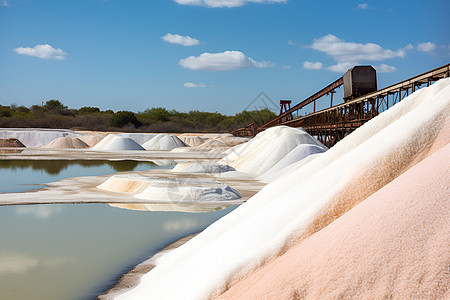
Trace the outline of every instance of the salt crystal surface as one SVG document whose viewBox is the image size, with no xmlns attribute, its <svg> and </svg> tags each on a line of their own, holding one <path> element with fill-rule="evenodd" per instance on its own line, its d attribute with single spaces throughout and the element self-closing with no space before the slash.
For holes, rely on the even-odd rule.
<svg viewBox="0 0 450 300">
<path fill-rule="evenodd" d="M 450 144 L 445 147 L 412 168 L 352 209 L 327 227 L 291 248 L 283 255 L 239 282 L 219 298 L 224 299 L 291 299 L 295 298 L 322 299 L 348 298 L 367 299 L 395 298 L 400 299 L 448 299 L 450 295 L 450 283 L 448 270 L 450 231 L 450 193 L 448 184 L 450 180 Z"/>
<path fill-rule="evenodd" d="M 200 145 L 205 142 L 205 139 L 202 138 L 197 136 L 178 136 L 184 143 L 191 147 L 196 147 Z"/>
<path fill-rule="evenodd" d="M 222 173 L 232 171 L 236 171 L 234 168 L 227 165 L 216 164 L 212 164 L 190 163 L 179 163 L 171 170 L 172 172 L 189 173 Z"/>
<path fill-rule="evenodd" d="M 133 140 L 132 139 L 118 136 L 115 134 L 109 134 L 92 148 L 93 150 L 110 151 L 134 150 L 146 150 Z"/>
<path fill-rule="evenodd" d="M 159 134 L 154 137 L 142 145 L 146 150 L 171 150 L 178 147 L 187 147 L 187 145 L 175 135 L 165 134 Z"/>
<path fill-rule="evenodd" d="M 129 138 L 133 140 L 140 145 L 142 145 L 157 135 L 158 134 L 144 133 L 118 133 L 117 136 Z"/>
<path fill-rule="evenodd" d="M 148 297 L 159 299 L 205 299 L 209 296 L 222 293 L 228 286 L 299 242 L 324 228 L 346 212 L 430 154 L 430 149 L 443 141 L 437 141 L 442 130 L 450 130 L 450 79 L 443 79 L 427 88 L 420 89 L 377 117 L 366 123 L 329 150 L 301 167 L 273 181 L 252 198 L 231 213 L 214 223 L 186 244 L 163 257 L 159 265 L 144 276 L 138 286 L 118 297 L 118 299 L 142 299 Z"/>
<path fill-rule="evenodd" d="M 42 146 L 40 147 L 43 148 L 66 149 L 78 149 L 89 148 L 89 145 L 77 137 L 74 137 L 68 136 L 66 137 L 60 137 L 54 140 L 49 143 Z"/>
<path fill-rule="evenodd" d="M 268 171 L 261 175 L 261 178 L 269 178 L 281 170 L 298 161 L 302 160 L 311 155 L 326 152 L 325 148 L 317 145 L 307 144 L 300 144 L 292 150 L 283 158 L 270 169 Z"/>
<path fill-rule="evenodd" d="M 276 164 L 298 145 L 305 144 L 315 145 L 324 149 L 327 148 L 301 128 L 293 128 L 285 126 L 277 126 L 266 130 L 260 133 L 254 138 L 243 146 L 235 149 L 218 163 L 227 164 L 235 168 L 239 171 L 250 173 L 257 175 L 261 175 L 266 172 Z"/>
<path fill-rule="evenodd" d="M 0 138 L 16 138 L 20 140 L 26 147 L 39 147 L 52 141 L 59 137 L 72 136 L 76 136 L 81 135 L 76 132 L 71 130 L 57 129 L 44 129 L 34 128 L 28 129 L 4 128 L 0 130 Z"/>
</svg>

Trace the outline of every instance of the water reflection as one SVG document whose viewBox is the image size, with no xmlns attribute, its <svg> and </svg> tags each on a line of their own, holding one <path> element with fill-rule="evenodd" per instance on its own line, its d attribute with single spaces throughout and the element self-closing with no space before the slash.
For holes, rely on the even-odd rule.
<svg viewBox="0 0 450 300">
<path fill-rule="evenodd" d="M 111 208 L 107 205 L 91 204 L 89 205 L 41 205 L 23 206 L 23 210 L 10 206 L 0 207 L 0 299 L 44 299 L 48 300 L 73 299 L 93 299 L 107 290 L 119 276 L 135 265 L 152 256 L 157 251 L 184 236 L 200 231 L 216 220 L 232 211 L 236 207 L 214 212 L 199 214 L 176 212 L 145 212 Z M 41 213 L 51 211 L 56 208 L 55 213 Z"/>
<path fill-rule="evenodd" d="M 121 160 L 122 161 L 93 160 L 0 160 L 0 169 L 9 169 L 13 170 L 30 168 L 34 170 L 41 170 L 51 175 L 57 175 L 71 166 L 80 166 L 86 168 L 107 165 L 117 172 L 133 171 L 139 165 L 146 165 L 150 168 L 157 166 L 155 163 L 148 161 Z"/>
</svg>

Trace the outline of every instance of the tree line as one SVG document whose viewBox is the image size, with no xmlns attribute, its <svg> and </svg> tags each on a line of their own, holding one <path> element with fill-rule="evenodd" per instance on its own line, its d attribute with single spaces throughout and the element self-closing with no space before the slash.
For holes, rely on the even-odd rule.
<svg viewBox="0 0 450 300">
<path fill-rule="evenodd" d="M 97 107 L 82 107 L 78 109 L 71 109 L 64 105 L 58 100 L 49 100 L 39 105 L 33 105 L 29 107 L 13 105 L 9 106 L 0 106 L 0 127 L 7 128 L 57 128 L 81 130 L 119 131 L 136 132 L 229 132 L 254 122 L 260 125 L 274 118 L 276 114 L 268 109 L 249 111 L 245 110 L 232 116 L 223 115 L 217 112 L 203 112 L 196 110 L 181 112 L 160 107 L 150 108 L 140 112 L 102 110 Z"/>
</svg>

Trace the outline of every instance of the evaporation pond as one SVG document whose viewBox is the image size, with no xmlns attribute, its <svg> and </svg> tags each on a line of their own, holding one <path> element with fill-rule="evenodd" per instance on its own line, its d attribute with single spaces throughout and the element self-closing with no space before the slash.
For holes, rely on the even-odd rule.
<svg viewBox="0 0 450 300">
<path fill-rule="evenodd" d="M 37 205 L 0 206 L 0 299 L 16 300 L 21 299 L 41 299 L 52 300 L 93 299 L 111 287 L 120 275 L 128 271 L 135 265 L 150 257 L 165 246 L 187 235 L 200 231 L 235 208 L 231 207 L 221 210 L 203 213 L 193 213 L 169 211 L 161 212 L 130 210 L 113 207 L 106 204 L 92 204 L 54 205 Z M 156 168 L 171 168 L 171 166 L 158 166 L 152 163 L 129 161 L 112 162 L 106 161 L 32 161 L 2 160 L 0 164 L 1 183 L 0 193 L 18 192 L 40 188 L 42 184 L 72 177 L 111 174 L 121 171 L 143 171 Z"/>
<path fill-rule="evenodd" d="M 144 171 L 159 168 L 173 168 L 169 165 L 159 166 L 151 162 L 141 162 L 129 160 L 119 161 L 95 160 L 0 160 L 0 172 L 2 180 L 0 182 L 0 193 L 23 192 L 42 188 L 42 184 L 58 181 L 65 178 L 84 176 L 92 176 L 112 174 L 125 171 Z"/>
<path fill-rule="evenodd" d="M 94 299 L 113 285 L 116 279 L 135 265 L 150 257 L 165 246 L 185 236 L 199 231 L 236 208 L 232 207 L 222 210 L 203 213 L 135 211 L 112 207 L 106 204 L 0 206 L 0 283 L 1 299 L 42 299 L 51 300 Z"/>
</svg>

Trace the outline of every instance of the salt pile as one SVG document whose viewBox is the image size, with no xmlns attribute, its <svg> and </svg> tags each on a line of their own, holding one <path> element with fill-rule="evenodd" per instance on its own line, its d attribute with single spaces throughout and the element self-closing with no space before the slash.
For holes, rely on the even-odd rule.
<svg viewBox="0 0 450 300">
<path fill-rule="evenodd" d="M 113 175 L 98 187 L 100 189 L 113 192 L 130 193 L 137 199 L 142 199 L 158 203 L 182 203 L 186 204 L 210 202 L 221 202 L 234 201 L 240 199 L 241 195 L 237 191 L 222 183 L 214 180 L 202 178 L 167 178 L 151 177 L 127 174 L 127 175 Z"/>
<path fill-rule="evenodd" d="M 177 137 L 173 135 L 167 134 L 159 134 L 142 145 L 146 150 L 171 150 L 178 147 L 187 147 L 187 145 L 181 140 Z"/>
<path fill-rule="evenodd" d="M 225 135 L 227 136 L 222 136 L 218 138 L 216 138 L 214 139 L 222 142 L 231 147 L 247 142 L 251 139 L 249 138 L 239 137 L 229 136 Z"/>
<path fill-rule="evenodd" d="M 25 145 L 19 140 L 15 138 L 0 138 L 0 146 L 1 148 L 16 147 L 25 147 Z"/>
<path fill-rule="evenodd" d="M 225 157 L 219 163 L 227 164 L 235 168 L 240 171 L 260 175 L 266 172 L 276 164 L 298 145 L 305 144 L 315 145 L 324 149 L 327 148 L 301 128 L 293 128 L 285 126 L 278 126 L 266 130 L 260 133 L 253 139 Z"/>
<path fill-rule="evenodd" d="M 108 151 L 136 150 L 146 150 L 138 144 L 133 140 L 129 138 L 121 137 L 114 134 L 109 134 L 91 149 L 95 150 Z"/>
<path fill-rule="evenodd" d="M 94 146 L 100 142 L 103 138 L 102 136 L 96 135 L 82 135 L 78 137 L 78 138 L 88 145 L 90 148 Z"/>
<path fill-rule="evenodd" d="M 365 124 L 332 148 L 298 169 L 294 170 L 269 184 L 253 197 L 231 213 L 216 222 L 183 246 L 162 257 L 158 266 L 144 276 L 138 286 L 118 297 L 118 299 L 141 299 L 147 297 L 162 299 L 204 299 L 213 295 L 222 293 L 226 288 L 276 256 L 281 255 L 293 245 L 327 226 L 346 212 L 430 154 L 436 145 L 449 142 L 441 140 L 450 129 L 450 79 L 443 79 L 428 87 L 415 92 L 391 108 Z M 279 143 L 280 148 L 287 143 Z"/>
<path fill-rule="evenodd" d="M 52 141 L 57 138 L 71 135 L 74 136 L 80 135 L 74 131 L 70 130 L 58 129 L 21 129 L 9 128 L 7 129 L 0 129 L 0 138 L 15 138 L 19 140 L 27 147 L 39 147 Z"/>
<path fill-rule="evenodd" d="M 200 145 L 205 142 L 205 139 L 202 138 L 197 136 L 186 136 L 188 135 L 182 136 L 180 134 L 179 139 L 180 139 L 186 144 L 191 147 L 196 147 Z"/>
<path fill-rule="evenodd" d="M 223 172 L 237 171 L 232 167 L 227 165 L 215 164 L 210 164 L 192 163 L 194 164 L 186 163 L 179 163 L 171 170 L 172 172 L 187 173 L 225 173 Z"/>
<path fill-rule="evenodd" d="M 157 135 L 158 134 L 140 133 L 118 133 L 117 136 L 128 138 L 132 139 L 133 140 L 140 145 L 142 145 Z"/>
<path fill-rule="evenodd" d="M 76 137 L 66 136 L 68 137 L 61 137 L 56 139 L 45 145 L 41 146 L 41 148 L 46 148 L 65 149 L 78 149 L 89 148 L 89 145 L 84 142 L 80 139 Z"/>
<path fill-rule="evenodd" d="M 450 230 L 449 218 L 450 206 L 449 196 L 450 168 L 450 144 L 412 168 L 384 187 L 324 229 L 291 248 L 286 253 L 235 285 L 219 298 L 226 299 L 293 299 L 295 295 L 311 299 L 335 299 L 339 298 L 376 299 L 449 299 L 450 285 L 448 270 Z"/>
<path fill-rule="evenodd" d="M 197 147 L 198 149 L 215 150 L 219 151 L 222 150 L 228 150 L 230 147 L 226 144 L 225 143 L 215 139 L 211 139 L 203 143 Z"/>
<path fill-rule="evenodd" d="M 181 186 L 167 187 L 151 186 L 141 193 L 137 195 L 137 198 L 156 201 L 172 202 L 177 204 L 184 203 L 220 202 L 237 200 L 242 196 L 234 189 L 226 185 L 221 185 L 212 187 L 204 186 Z"/>
<path fill-rule="evenodd" d="M 300 144 L 295 148 L 291 151 L 283 158 L 270 169 L 261 176 L 262 180 L 272 178 L 273 175 L 279 172 L 290 165 L 304 159 L 309 156 L 315 154 L 322 153 L 326 151 L 324 147 L 319 146 L 310 144 Z"/>
</svg>

